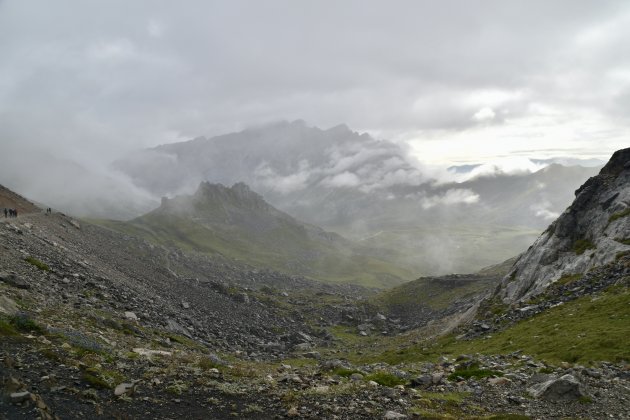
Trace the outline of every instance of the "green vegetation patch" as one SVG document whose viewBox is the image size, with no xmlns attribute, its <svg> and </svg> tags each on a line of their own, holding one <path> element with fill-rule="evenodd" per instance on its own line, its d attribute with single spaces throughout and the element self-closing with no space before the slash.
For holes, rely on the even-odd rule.
<svg viewBox="0 0 630 420">
<path fill-rule="evenodd" d="M 0 336 L 13 336 L 18 335 L 18 332 L 15 327 L 10 321 L 9 319 L 4 318 L 0 318 Z"/>
<path fill-rule="evenodd" d="M 109 383 L 97 376 L 90 373 L 84 372 L 82 375 L 82 380 L 87 383 L 91 386 L 98 389 L 111 389 L 112 387 Z"/>
<path fill-rule="evenodd" d="M 481 369 L 477 363 L 471 365 L 464 368 L 457 369 L 452 373 L 447 378 L 452 381 L 456 381 L 460 379 L 469 379 L 474 378 L 478 379 L 487 377 L 500 376 L 504 376 L 501 372 L 485 369 Z"/>
<path fill-rule="evenodd" d="M 119 373 L 115 371 L 103 369 L 93 368 L 89 368 L 82 372 L 81 379 L 94 388 L 101 389 L 112 389 L 118 383 L 124 382 L 124 377 Z"/>
<path fill-rule="evenodd" d="M 423 419 L 450 419 L 454 420 L 467 419 L 480 419 L 483 417 L 474 415 L 476 410 L 471 407 L 466 405 L 464 401 L 470 394 L 465 392 L 424 392 L 420 394 L 419 398 L 416 402 L 416 407 L 411 408 L 411 413 Z"/>
<path fill-rule="evenodd" d="M 12 327 L 17 331 L 22 332 L 32 332 L 43 333 L 44 329 L 34 320 L 26 314 L 20 314 L 9 317 L 9 322 Z"/>
<path fill-rule="evenodd" d="M 398 341 L 383 342 L 379 350 L 353 358 L 358 363 L 386 362 L 393 365 L 401 363 L 436 360 L 443 355 L 456 356 L 462 354 L 480 353 L 485 354 L 507 354 L 520 350 L 526 354 L 530 354 L 553 365 L 562 362 L 589 364 L 600 361 L 620 362 L 630 360 L 630 349 L 620 337 L 630 337 L 630 289 L 626 286 L 616 286 L 598 295 L 584 296 L 521 321 L 500 332 L 473 340 L 457 340 L 454 334 L 440 338 L 431 343 L 425 342 L 404 346 Z"/>
<path fill-rule="evenodd" d="M 407 383 L 407 381 L 395 375 L 388 372 L 381 371 L 379 372 L 375 372 L 368 375 L 363 378 L 368 381 L 373 381 L 383 386 L 392 387 L 399 385 L 403 385 Z"/>
<path fill-rule="evenodd" d="M 566 285 L 574 282 L 579 280 L 584 276 L 581 274 L 575 274 L 571 275 L 565 275 L 556 281 L 556 284 L 561 285 Z"/>
<path fill-rule="evenodd" d="M 43 271 L 50 271 L 50 267 L 44 263 L 35 258 L 31 256 L 28 256 L 23 260 Z"/>
<path fill-rule="evenodd" d="M 189 390 L 189 385 L 183 381 L 179 380 L 174 380 L 166 389 L 166 391 L 172 394 L 177 395 L 181 395 Z"/>
<path fill-rule="evenodd" d="M 338 239 L 328 240 L 317 239 L 306 229 L 288 222 L 280 222 L 274 229 L 261 233 L 252 232 L 247 226 L 224 224 L 225 216 L 218 216 L 226 210 L 220 206 L 213 209 L 202 209 L 207 218 L 203 220 L 195 220 L 177 215 L 160 212 L 153 212 L 129 222 L 121 222 L 102 220 L 91 220 L 101 226 L 141 238 L 157 244 L 239 261 L 258 267 L 263 267 L 290 274 L 300 274 L 312 279 L 334 283 L 349 283 L 363 285 L 369 287 L 386 287 L 401 283 L 414 277 L 412 272 L 396 263 L 386 255 L 382 257 L 375 255 L 372 249 Z"/>
<path fill-rule="evenodd" d="M 626 208 L 626 209 L 619 212 L 617 212 L 610 216 L 608 222 L 609 224 L 615 221 L 624 217 L 630 216 L 630 208 Z"/>
<path fill-rule="evenodd" d="M 417 311 L 427 307 L 433 310 L 441 310 L 446 308 L 458 299 L 477 294 L 485 290 L 492 288 L 496 285 L 498 278 L 485 277 L 471 275 L 468 279 L 457 278 L 447 278 L 431 277 L 421 278 L 394 288 L 384 291 L 369 299 L 368 303 L 386 312 L 408 312 Z"/>
<path fill-rule="evenodd" d="M 221 364 L 220 364 L 213 360 L 207 357 L 203 357 L 198 363 L 199 366 L 202 370 L 207 371 L 211 369 L 216 368 L 222 367 Z"/>
<path fill-rule="evenodd" d="M 596 248 L 595 244 L 588 239 L 578 239 L 573 245 L 573 251 L 574 251 L 576 255 L 581 255 L 587 250 L 592 249 L 596 249 Z"/>
</svg>

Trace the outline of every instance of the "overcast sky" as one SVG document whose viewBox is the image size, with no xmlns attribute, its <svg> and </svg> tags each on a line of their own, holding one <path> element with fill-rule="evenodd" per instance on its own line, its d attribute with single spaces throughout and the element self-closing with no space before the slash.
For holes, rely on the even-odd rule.
<svg viewBox="0 0 630 420">
<path fill-rule="evenodd" d="M 325 128 L 342 123 L 378 137 L 410 142 L 420 160 L 428 162 L 473 162 L 502 157 L 574 156 L 607 158 L 615 149 L 630 146 L 630 4 L 627 0 L 459 1 L 256 1 L 176 1 L 0 0 L 0 143 L 6 151 L 0 154 L 0 164 L 30 150 L 48 151 L 73 158 L 105 163 L 132 149 L 201 136 L 212 136 L 278 120 L 305 119 L 309 124 Z"/>
</svg>

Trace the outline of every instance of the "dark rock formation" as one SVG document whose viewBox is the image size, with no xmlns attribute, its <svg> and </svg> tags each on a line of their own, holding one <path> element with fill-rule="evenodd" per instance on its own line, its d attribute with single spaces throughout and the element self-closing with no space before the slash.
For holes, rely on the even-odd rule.
<svg viewBox="0 0 630 420">
<path fill-rule="evenodd" d="M 618 253 L 630 250 L 628 243 L 630 236 L 630 180 L 630 148 L 615 152 L 608 163 L 597 176 L 591 178 L 576 191 L 575 201 L 537 240 L 517 261 L 508 275 L 503 279 L 499 292 L 501 298 L 507 303 L 529 298 L 540 293 L 549 285 L 564 276 L 585 272 L 593 267 L 604 265 L 615 259 Z"/>
</svg>

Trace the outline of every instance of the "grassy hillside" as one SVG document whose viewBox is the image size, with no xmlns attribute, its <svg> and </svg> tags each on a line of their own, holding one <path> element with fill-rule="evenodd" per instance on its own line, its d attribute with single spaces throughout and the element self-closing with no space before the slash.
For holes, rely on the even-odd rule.
<svg viewBox="0 0 630 420">
<path fill-rule="evenodd" d="M 381 353 L 358 357 L 367 360 L 377 360 L 395 363 L 427 360 L 434 359 L 442 355 L 453 355 L 478 353 L 487 354 L 506 354 L 519 350 L 555 364 L 562 362 L 585 364 L 600 361 L 615 361 L 630 360 L 630 350 L 624 337 L 630 337 L 630 287 L 626 286 L 615 286 L 596 296 L 586 296 L 554 308 L 518 323 L 500 332 L 482 338 L 471 340 L 459 340 L 453 335 L 443 337 L 432 343 L 422 342 L 409 346 L 403 344 L 410 341 L 410 337 L 395 337 L 384 346 L 389 348 Z"/>
<path fill-rule="evenodd" d="M 209 224 L 192 218 L 158 212 L 154 212 L 129 222 L 96 221 L 101 225 L 128 234 L 142 237 L 154 243 L 214 255 L 218 255 L 254 266 L 270 268 L 284 273 L 300 275 L 317 280 L 336 283 L 349 283 L 372 287 L 392 287 L 413 278 L 412 273 L 376 255 L 374 250 L 356 245 L 339 237 L 321 238 L 304 228 L 282 220 L 260 235 L 237 225 L 213 223 Z"/>
<path fill-rule="evenodd" d="M 461 276 L 429 277 L 421 278 L 394 288 L 382 292 L 370 299 L 370 303 L 390 313 L 417 311 L 425 307 L 435 311 L 444 309 L 457 300 L 465 299 L 495 287 L 501 277 L 495 276 L 463 275 Z"/>
</svg>

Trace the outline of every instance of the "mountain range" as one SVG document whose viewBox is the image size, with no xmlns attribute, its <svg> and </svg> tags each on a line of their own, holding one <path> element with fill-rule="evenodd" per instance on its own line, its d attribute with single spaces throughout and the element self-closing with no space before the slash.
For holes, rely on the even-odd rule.
<svg viewBox="0 0 630 420">
<path fill-rule="evenodd" d="M 389 250 L 397 264 L 418 274 L 429 275 L 474 271 L 509 258 L 523 251 L 571 202 L 574 190 L 600 169 L 587 161 L 588 166 L 565 166 L 549 161 L 537 163 L 541 169 L 535 172 L 505 172 L 498 168 L 471 176 L 475 168 L 460 168 L 463 175 L 424 166 L 401 145 L 355 132 L 343 125 L 324 130 L 308 126 L 302 121 L 284 122 L 211 138 L 200 137 L 190 141 L 164 145 L 140 151 L 115 162 L 114 166 L 129 176 L 137 188 L 159 195 L 171 197 L 183 192 L 190 193 L 203 181 L 231 185 L 242 181 L 259 193 L 272 205 L 296 218 L 372 247 Z"/>
<path fill-rule="evenodd" d="M 193 194 L 164 199 L 159 208 L 129 222 L 98 221 L 105 227 L 56 212 L 48 214 L 13 191 L 0 187 L 0 205 L 23 208 L 18 218 L 0 219 L 0 415 L 9 418 L 74 418 L 87 415 L 97 418 L 276 418 L 456 418 L 478 420 L 553 418 L 623 418 L 627 415 L 628 353 L 630 281 L 630 148 L 615 153 L 603 169 L 579 188 L 573 202 L 523 254 L 473 274 L 423 277 L 387 290 L 323 282 L 246 264 L 227 254 L 241 252 L 255 258 L 267 251 L 293 258 L 315 248 L 323 259 L 357 246 L 347 239 L 300 221 L 273 207 L 243 183 L 228 187 L 203 181 Z"/>
</svg>

